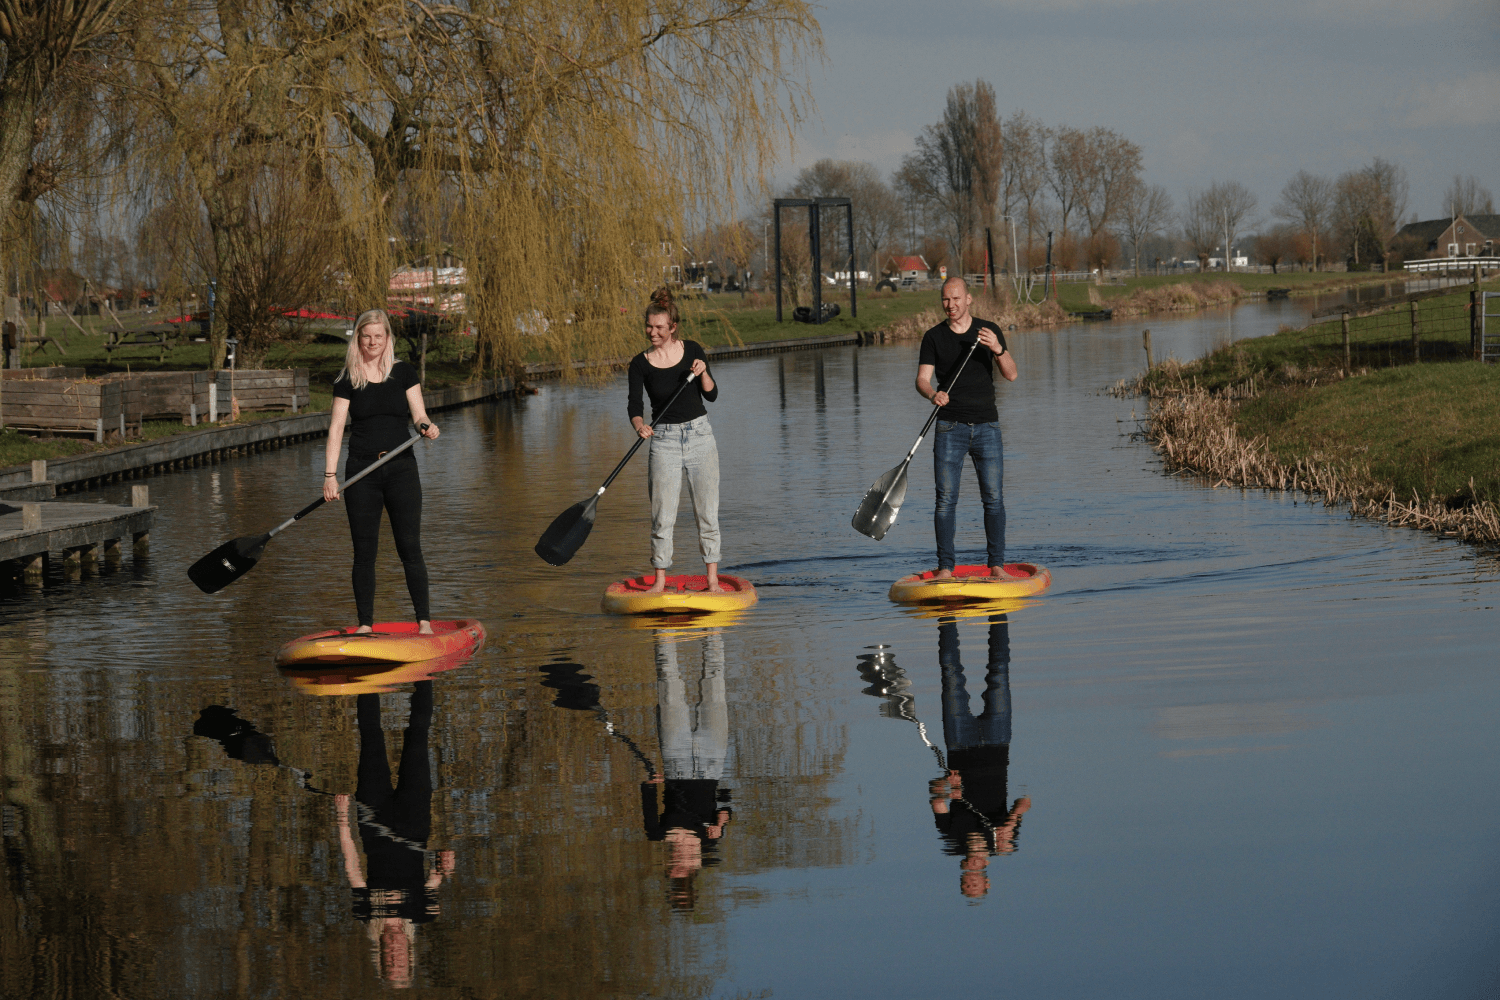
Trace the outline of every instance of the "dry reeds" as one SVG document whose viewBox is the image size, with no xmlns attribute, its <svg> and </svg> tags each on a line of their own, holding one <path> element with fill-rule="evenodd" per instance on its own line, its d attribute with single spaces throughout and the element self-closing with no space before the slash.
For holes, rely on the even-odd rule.
<svg viewBox="0 0 1500 1000">
<path fill-rule="evenodd" d="M 1110 301 L 1108 305 L 1115 317 L 1141 316 L 1159 313 L 1191 311 L 1232 303 L 1245 295 L 1245 290 L 1233 282 L 1219 280 L 1204 282 L 1184 282 L 1139 289 L 1124 297 Z"/>
<path fill-rule="evenodd" d="M 1288 466 L 1271 453 L 1264 437 L 1241 438 L 1234 420 L 1236 404 L 1229 398 L 1199 389 L 1190 389 L 1153 400 L 1145 436 L 1171 469 L 1193 473 L 1212 485 L 1300 491 L 1320 499 L 1325 506 L 1349 505 L 1351 516 L 1363 516 L 1395 526 L 1419 528 L 1474 543 L 1500 543 L 1500 513 L 1491 501 L 1473 501 L 1452 508 L 1444 498 L 1413 495 L 1409 502 L 1397 498 L 1390 486 L 1371 479 L 1367 469 L 1334 466 L 1316 452 Z"/>
<path fill-rule="evenodd" d="M 1006 331 L 1012 326 L 1025 330 L 1051 328 L 1071 322 L 1065 310 L 1051 299 L 1039 304 L 1026 303 L 1018 305 L 1007 296 L 999 299 L 976 295 L 972 313 L 977 317 L 994 323 Z M 944 315 L 940 309 L 932 308 L 896 321 L 886 331 L 887 340 L 896 341 L 920 340 L 927 330 L 944 321 Z"/>
</svg>

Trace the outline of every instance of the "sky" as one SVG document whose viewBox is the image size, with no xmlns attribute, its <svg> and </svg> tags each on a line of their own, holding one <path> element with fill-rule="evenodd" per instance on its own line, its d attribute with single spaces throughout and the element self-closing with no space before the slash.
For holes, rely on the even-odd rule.
<svg viewBox="0 0 1500 1000">
<path fill-rule="evenodd" d="M 817 109 L 776 176 L 784 184 L 800 169 L 824 157 L 869 161 L 887 177 L 911 149 L 920 127 L 938 121 L 949 87 L 981 77 L 994 87 L 1002 116 L 1021 109 L 1049 125 L 1111 127 L 1142 147 L 1146 182 L 1164 186 L 1177 204 L 1214 181 L 1239 180 L 1259 197 L 1258 215 L 1267 219 L 1282 187 L 1300 168 L 1332 177 L 1381 157 L 1405 167 L 1410 183 L 1409 212 L 1424 220 L 1445 215 L 1442 193 L 1455 174 L 1471 174 L 1500 199 L 1500 0 L 1247 0 L 1233 4 L 1171 0 L 959 0 L 942 6 L 899 0 L 829 0 L 816 6 L 827 58 L 809 74 Z"/>
</svg>

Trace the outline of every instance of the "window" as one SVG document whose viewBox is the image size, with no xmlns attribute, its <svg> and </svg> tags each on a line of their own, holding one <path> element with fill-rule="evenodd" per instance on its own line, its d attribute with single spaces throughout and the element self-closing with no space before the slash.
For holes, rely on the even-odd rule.
<svg viewBox="0 0 1500 1000">
<path fill-rule="evenodd" d="M 1448 246 L 1448 251 L 1447 256 L 1451 257 L 1455 257 L 1459 256 L 1459 245 L 1456 243 L 1450 243 Z"/>
<path fill-rule="evenodd" d="M 1474 256 L 1475 252 L 1476 244 L 1472 243 L 1466 243 L 1465 256 Z"/>
</svg>

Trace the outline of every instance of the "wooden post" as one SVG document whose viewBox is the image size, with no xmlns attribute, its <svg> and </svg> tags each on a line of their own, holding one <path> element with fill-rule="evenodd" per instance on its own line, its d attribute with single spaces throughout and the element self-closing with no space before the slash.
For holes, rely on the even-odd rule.
<svg viewBox="0 0 1500 1000">
<path fill-rule="evenodd" d="M 1143 347 L 1146 355 L 1147 369 L 1149 371 L 1153 365 L 1152 355 L 1151 330 L 1147 329 L 1143 331 Z"/>
<path fill-rule="evenodd" d="M 95 543 L 80 547 L 77 551 L 80 564 L 85 573 L 97 573 L 98 563 L 99 545 Z"/>
<path fill-rule="evenodd" d="M 1482 348 L 1481 337 L 1483 300 L 1480 283 L 1480 269 L 1476 263 L 1473 273 L 1474 277 L 1470 295 L 1471 356 L 1476 360 L 1482 360 Z"/>
<path fill-rule="evenodd" d="M 1413 299 L 1410 303 L 1410 314 L 1413 361 L 1418 363 L 1421 359 L 1421 331 L 1419 315 L 1419 302 Z"/>
<path fill-rule="evenodd" d="M 29 531 L 41 530 L 42 524 L 41 503 L 22 503 L 22 531 Z"/>
<path fill-rule="evenodd" d="M 421 336 L 419 378 L 420 381 L 425 384 L 425 364 L 428 347 L 428 334 L 424 331 Z M 293 383 L 293 395 L 294 403 L 293 412 L 295 412 L 295 396 L 296 392 L 295 379 L 294 374 Z"/>
<path fill-rule="evenodd" d="M 46 460 L 38 459 L 31 462 L 31 482 L 45 482 L 47 478 L 47 464 Z"/>
<path fill-rule="evenodd" d="M 1342 340 L 1345 375 L 1352 374 L 1350 355 L 1350 340 L 1349 313 L 1346 309 L 1341 315 Z"/>
<path fill-rule="evenodd" d="M 117 563 L 121 556 L 120 540 L 116 538 L 114 539 L 107 539 L 104 543 L 104 557 L 107 562 L 112 563 Z"/>
<path fill-rule="evenodd" d="M 150 505 L 149 492 L 149 486 L 144 484 L 134 484 L 131 490 L 131 507 L 146 507 Z M 133 536 L 133 552 L 137 555 L 145 555 L 149 549 L 149 532 L 135 532 Z"/>
</svg>

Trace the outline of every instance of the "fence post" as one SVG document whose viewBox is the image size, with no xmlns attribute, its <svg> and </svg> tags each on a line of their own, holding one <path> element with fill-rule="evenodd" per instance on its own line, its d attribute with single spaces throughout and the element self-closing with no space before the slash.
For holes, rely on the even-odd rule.
<svg viewBox="0 0 1500 1000">
<path fill-rule="evenodd" d="M 1413 299 L 1410 303 L 1410 314 L 1413 361 L 1418 363 L 1421 359 L 1421 329 L 1419 315 L 1419 302 Z"/>
<path fill-rule="evenodd" d="M 1476 360 L 1481 360 L 1482 351 L 1481 334 L 1483 300 L 1480 288 L 1480 268 L 1476 263 L 1473 273 L 1474 277 L 1470 295 L 1470 310 L 1471 356 Z"/>
<path fill-rule="evenodd" d="M 1151 331 L 1148 329 L 1143 330 L 1143 344 L 1146 355 L 1147 368 L 1148 372 L 1152 366 L 1152 354 Z"/>
<path fill-rule="evenodd" d="M 1352 374 L 1352 370 L 1350 360 L 1350 340 L 1349 313 L 1346 309 L 1341 315 L 1342 341 L 1344 360 L 1344 368 L 1346 376 Z"/>
</svg>

